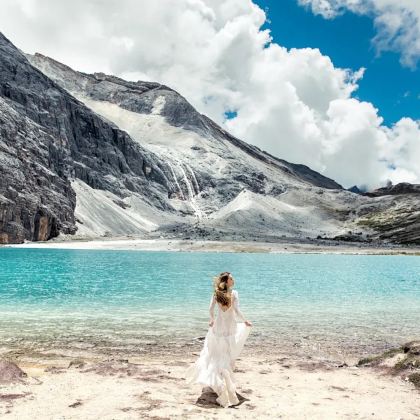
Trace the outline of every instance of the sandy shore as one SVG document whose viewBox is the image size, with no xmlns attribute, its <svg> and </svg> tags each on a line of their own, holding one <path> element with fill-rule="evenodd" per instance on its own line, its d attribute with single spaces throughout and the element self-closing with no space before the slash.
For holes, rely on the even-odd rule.
<svg viewBox="0 0 420 420">
<path fill-rule="evenodd" d="M 68 359 L 49 360 L 48 364 L 41 361 L 17 361 L 19 367 L 28 374 L 23 383 L 0 385 L 0 415 L 2 419 L 36 420 L 57 419 L 211 419 L 271 419 L 275 418 L 290 419 L 367 419 L 378 418 L 382 420 L 415 419 L 420 418 L 420 392 L 410 383 L 371 367 L 341 366 L 331 363 L 308 360 L 294 360 L 289 357 L 257 357 L 240 356 L 235 371 L 239 405 L 224 409 L 215 404 L 216 395 L 198 385 L 187 385 L 183 375 L 187 366 L 197 358 L 197 352 L 184 357 L 117 360 L 109 359 L 76 361 L 71 364 Z"/>
<path fill-rule="evenodd" d="M 294 241 L 269 242 L 247 241 L 212 241 L 177 239 L 151 239 L 103 238 L 105 239 L 81 240 L 53 240 L 46 242 L 29 242 L 11 246 L 17 248 L 73 249 L 120 250 L 169 251 L 208 252 L 250 252 L 273 253 L 322 253 L 345 254 L 360 254 L 364 255 L 373 254 L 386 255 L 390 254 L 413 255 L 420 255 L 420 246 L 412 246 L 408 247 L 395 245 L 381 246 L 356 243 L 350 243 L 316 240 L 310 242 Z"/>
</svg>

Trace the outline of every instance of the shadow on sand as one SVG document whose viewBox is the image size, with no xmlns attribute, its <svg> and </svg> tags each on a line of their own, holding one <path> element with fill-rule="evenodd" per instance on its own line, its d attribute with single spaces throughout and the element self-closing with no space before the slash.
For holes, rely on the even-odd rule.
<svg viewBox="0 0 420 420">
<path fill-rule="evenodd" d="M 197 399 L 196 404 L 197 405 L 204 408 L 221 408 L 221 406 L 217 403 L 216 398 L 217 400 L 217 394 L 209 387 L 203 387 L 201 396 Z M 246 401 L 250 401 L 249 399 L 244 397 L 237 393 L 236 393 L 239 403 L 228 408 L 235 408 L 239 406 Z"/>
</svg>

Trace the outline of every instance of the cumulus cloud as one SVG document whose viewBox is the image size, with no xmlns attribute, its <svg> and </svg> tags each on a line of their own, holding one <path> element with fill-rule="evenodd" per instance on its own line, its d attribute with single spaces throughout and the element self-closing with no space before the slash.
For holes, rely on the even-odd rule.
<svg viewBox="0 0 420 420">
<path fill-rule="evenodd" d="M 381 150 L 385 159 L 393 169 L 387 176 L 394 184 L 400 182 L 408 182 L 419 183 L 419 168 L 420 146 L 420 121 L 414 121 L 409 118 L 403 118 L 391 129 L 384 128 L 388 141 L 385 141 Z"/>
<path fill-rule="evenodd" d="M 283 159 L 307 165 L 347 187 L 355 184 L 371 188 L 383 185 L 387 180 L 420 182 L 420 168 L 416 166 L 412 156 L 419 156 L 420 132 L 419 123 L 408 118 L 402 120 L 391 128 L 385 127 L 377 109 L 372 104 L 351 98 L 365 69 L 350 70 L 335 67 L 329 57 L 322 55 L 318 49 L 287 49 L 273 42 L 269 31 L 261 29 L 266 20 L 266 14 L 250 0 L 162 0 L 155 2 L 132 0 L 74 0 L 70 1 L 38 0 L 2 0 L 1 28 L 18 47 L 27 52 L 41 52 L 84 72 L 102 71 L 132 80 L 154 80 L 168 85 L 179 91 L 201 112 L 223 125 L 235 135 Z M 226 120 L 226 112 L 234 117 Z"/>
<path fill-rule="evenodd" d="M 415 68 L 420 57 L 420 0 L 298 0 L 299 4 L 310 8 L 316 14 L 322 15 L 325 19 L 332 19 L 346 11 L 350 11 L 357 14 L 368 15 L 373 17 L 377 33 L 372 41 L 379 55 L 383 51 L 393 51 L 401 53 L 401 62 L 404 66 Z"/>
</svg>

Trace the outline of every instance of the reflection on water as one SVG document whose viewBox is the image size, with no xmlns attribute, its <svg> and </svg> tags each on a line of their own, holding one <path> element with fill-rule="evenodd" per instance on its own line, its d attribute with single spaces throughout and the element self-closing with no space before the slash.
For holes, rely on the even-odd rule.
<svg viewBox="0 0 420 420">
<path fill-rule="evenodd" d="M 378 351 L 418 337 L 420 333 L 420 258 L 409 256 L 373 256 L 305 254 L 206 253 L 16 249 L 1 249 L 0 254 L 0 338 L 2 348 L 27 348 L 37 350 L 71 348 L 128 352 L 181 352 L 188 348 L 200 348 L 201 342 L 195 338 L 204 336 L 207 330 L 208 310 L 213 276 L 222 271 L 231 271 L 235 277 L 242 310 L 254 324 L 246 348 L 255 352 L 277 349 L 298 352 L 356 354 Z"/>
</svg>

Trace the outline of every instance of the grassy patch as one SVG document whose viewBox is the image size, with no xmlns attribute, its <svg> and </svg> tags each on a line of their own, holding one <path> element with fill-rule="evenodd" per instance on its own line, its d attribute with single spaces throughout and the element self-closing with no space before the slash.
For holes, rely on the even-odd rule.
<svg viewBox="0 0 420 420">
<path fill-rule="evenodd" d="M 381 362 L 381 361 L 394 356 L 395 355 L 403 352 L 403 348 L 401 347 L 397 347 L 399 348 L 394 348 L 386 351 L 383 353 L 379 355 L 366 357 L 367 358 L 363 358 L 358 361 L 357 366 L 361 366 L 377 362 Z"/>
<path fill-rule="evenodd" d="M 420 389 L 420 373 L 413 373 L 408 376 L 408 380 L 414 384 L 417 389 Z"/>
<path fill-rule="evenodd" d="M 412 355 L 408 355 L 403 359 L 396 363 L 393 369 L 396 371 L 399 371 L 409 369 L 416 369 L 420 368 L 420 359 L 418 356 Z"/>
</svg>

